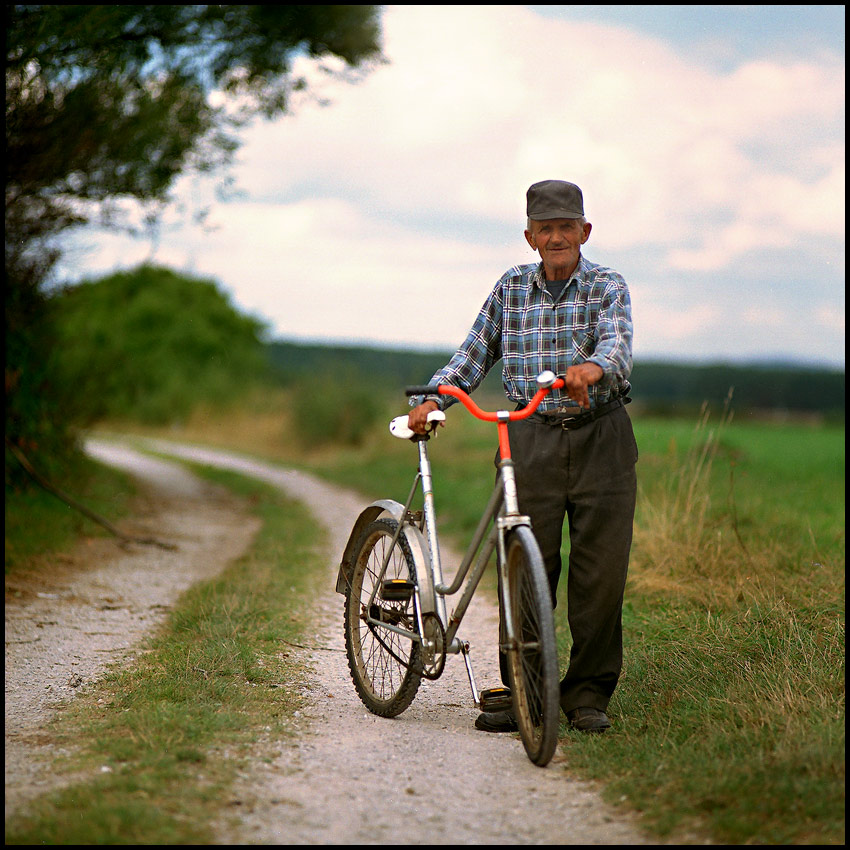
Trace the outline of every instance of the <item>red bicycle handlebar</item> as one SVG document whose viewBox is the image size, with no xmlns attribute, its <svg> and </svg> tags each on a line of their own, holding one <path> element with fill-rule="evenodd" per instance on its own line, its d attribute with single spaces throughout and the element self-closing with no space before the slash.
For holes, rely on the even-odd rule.
<svg viewBox="0 0 850 850">
<path fill-rule="evenodd" d="M 554 389 L 562 389 L 565 385 L 565 381 L 561 378 L 556 378 L 550 386 L 539 388 L 529 403 L 523 409 L 512 411 L 486 411 L 480 408 L 465 391 L 452 385 L 441 384 L 436 386 L 420 387 L 409 387 L 405 390 L 408 396 L 421 395 L 432 395 L 436 394 L 452 396 L 462 403 L 470 413 L 480 420 L 498 423 L 500 454 L 502 460 L 510 460 L 511 455 L 506 422 L 526 419 L 536 411 L 539 405 L 549 392 Z"/>
<path fill-rule="evenodd" d="M 438 394 L 452 396 L 462 403 L 472 415 L 483 421 L 494 422 L 503 421 L 505 412 L 485 411 L 479 407 L 465 391 L 452 385 L 439 385 L 435 388 Z M 551 386 L 539 389 L 526 407 L 519 410 L 508 412 L 508 420 L 513 421 L 525 419 L 532 415 L 549 392 L 554 389 L 560 389 L 565 385 L 563 379 L 558 378 Z"/>
</svg>

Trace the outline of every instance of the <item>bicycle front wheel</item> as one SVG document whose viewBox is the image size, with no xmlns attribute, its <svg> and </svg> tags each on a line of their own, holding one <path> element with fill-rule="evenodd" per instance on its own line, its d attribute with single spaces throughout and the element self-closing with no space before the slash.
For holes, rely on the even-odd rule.
<svg viewBox="0 0 850 850">
<path fill-rule="evenodd" d="M 386 570 L 382 577 L 381 569 L 397 527 L 397 521 L 390 519 L 379 519 L 367 526 L 359 540 L 351 580 L 345 596 L 345 639 L 350 672 L 357 692 L 366 707 L 374 714 L 385 717 L 393 717 L 404 711 L 414 699 L 421 681 L 421 644 L 387 627 L 395 626 L 416 634 L 415 599 L 412 588 L 416 578 L 414 561 L 404 537 L 400 536 L 390 552 Z"/>
<path fill-rule="evenodd" d="M 515 641 L 506 651 L 517 725 L 528 757 L 535 765 L 544 766 L 551 760 L 557 745 L 560 706 L 557 651 L 550 591 L 538 544 L 529 528 L 521 526 L 513 530 L 508 540 L 505 569 L 509 595 L 511 623 Z"/>
</svg>

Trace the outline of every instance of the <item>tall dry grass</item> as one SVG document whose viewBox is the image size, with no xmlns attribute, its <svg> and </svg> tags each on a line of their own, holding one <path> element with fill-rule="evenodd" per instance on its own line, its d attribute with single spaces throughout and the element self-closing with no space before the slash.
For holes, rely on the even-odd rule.
<svg viewBox="0 0 850 850">
<path fill-rule="evenodd" d="M 844 585 L 843 528 L 836 528 L 835 501 L 830 504 L 833 523 L 822 543 L 812 532 L 813 518 L 824 506 L 805 501 L 804 493 L 818 492 L 826 503 L 840 497 L 838 468 L 817 481 L 774 482 L 774 492 L 761 488 L 746 441 L 760 440 L 758 429 L 732 435 L 728 408 L 715 424 L 704 409 L 684 452 L 672 442 L 665 456 L 645 458 L 625 616 L 626 656 L 623 678 L 611 704 L 621 733 L 605 748 L 574 741 L 568 751 L 577 764 L 593 775 L 617 774 L 609 793 L 629 799 L 662 834 L 688 828 L 703 830 L 720 843 L 842 843 L 844 782 Z M 750 481 L 739 489 L 738 469 L 748 468 Z M 794 476 L 790 457 L 783 465 Z M 808 477 L 819 475 L 814 462 Z"/>
</svg>

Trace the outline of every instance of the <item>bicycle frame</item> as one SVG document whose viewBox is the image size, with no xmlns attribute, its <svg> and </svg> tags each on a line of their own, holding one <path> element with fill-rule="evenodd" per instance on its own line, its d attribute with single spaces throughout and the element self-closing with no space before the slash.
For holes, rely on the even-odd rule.
<svg viewBox="0 0 850 850">
<path fill-rule="evenodd" d="M 480 409 L 464 391 L 449 385 L 426 388 L 412 388 L 408 392 L 425 389 L 456 397 L 476 418 L 497 423 L 500 449 L 499 477 L 471 541 L 451 583 L 444 583 L 437 528 L 431 467 L 427 448 L 428 436 L 418 437 L 419 467 L 406 502 L 403 506 L 391 502 L 376 503 L 373 508 L 389 509 L 398 519 L 397 528 L 384 556 L 382 566 L 365 609 L 371 611 L 392 552 L 398 540 L 411 526 L 424 533 L 428 557 L 416 559 L 418 580 L 414 589 L 415 610 L 418 634 L 365 613 L 366 622 L 399 634 L 422 645 L 425 650 L 433 652 L 435 648 L 426 636 L 423 614 L 436 613 L 444 633 L 443 653 L 463 653 L 474 697 L 477 701 L 477 692 L 467 652 L 469 646 L 457 639 L 457 632 L 494 551 L 498 550 L 499 570 L 505 562 L 505 540 L 509 531 L 519 526 L 530 526 L 530 519 L 519 512 L 515 474 L 508 436 L 508 422 L 526 418 L 532 414 L 549 391 L 563 386 L 563 381 L 548 372 L 538 378 L 540 388 L 528 406 L 518 411 L 487 412 Z M 510 590 L 506 576 L 501 575 L 499 584 L 505 632 L 502 638 L 507 649 L 515 645 L 510 608 Z M 423 499 L 423 512 L 412 513 L 410 508 L 421 484 Z M 446 599 L 464 587 L 450 618 L 447 614 Z"/>
</svg>

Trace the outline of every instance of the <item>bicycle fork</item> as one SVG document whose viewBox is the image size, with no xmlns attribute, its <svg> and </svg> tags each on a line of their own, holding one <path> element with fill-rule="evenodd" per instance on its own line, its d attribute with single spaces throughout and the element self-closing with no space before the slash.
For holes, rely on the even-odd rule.
<svg viewBox="0 0 850 850">
<path fill-rule="evenodd" d="M 507 553 L 505 543 L 506 535 L 513 529 L 522 525 L 530 527 L 530 517 L 520 514 L 515 469 L 511 454 L 508 432 L 509 413 L 505 411 L 498 411 L 498 423 L 500 459 L 499 467 L 504 495 L 504 509 L 497 522 L 499 528 L 498 543 L 499 573 L 500 577 L 499 588 L 501 599 L 504 635 L 500 634 L 500 649 L 511 650 L 516 648 L 517 642 L 513 629 L 513 623 L 509 577 L 507 573 Z"/>
<path fill-rule="evenodd" d="M 435 510 L 431 468 L 424 439 L 418 442 L 420 459 L 419 468 L 405 504 L 401 510 L 396 529 L 385 551 L 380 570 L 373 587 L 371 595 L 365 606 L 365 621 L 419 642 L 429 657 L 437 648 L 435 642 L 426 637 L 425 618 L 423 612 L 435 612 L 443 629 L 446 622 L 446 606 L 444 596 L 434 592 L 435 586 L 442 586 L 442 569 L 436 531 Z M 423 491 L 423 508 L 420 529 L 424 526 L 427 546 L 431 553 L 427 563 L 416 562 L 417 574 L 413 599 L 417 633 L 413 633 L 403 627 L 374 618 L 369 614 L 380 588 L 395 546 L 404 532 L 405 524 L 412 524 L 414 516 L 411 512 L 411 507 L 420 483 Z M 460 647 L 454 641 L 452 646 L 446 647 L 443 651 L 458 652 Z"/>
</svg>

